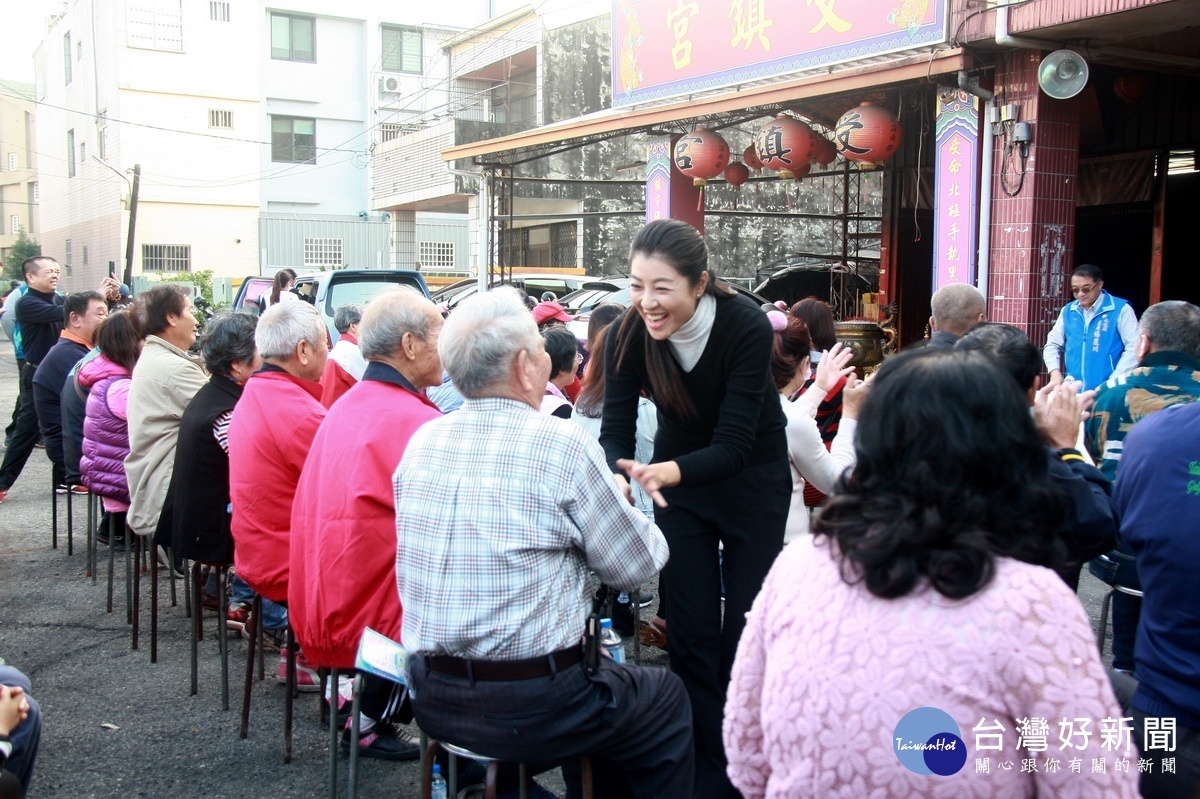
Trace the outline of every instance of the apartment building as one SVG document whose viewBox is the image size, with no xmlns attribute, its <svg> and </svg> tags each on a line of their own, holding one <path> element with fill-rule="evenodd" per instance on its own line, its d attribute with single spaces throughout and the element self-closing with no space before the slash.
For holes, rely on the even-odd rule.
<svg viewBox="0 0 1200 799">
<path fill-rule="evenodd" d="M 297 0 L 284 6 L 222 0 L 76 0 L 52 21 L 35 55 L 42 246 L 62 261 L 67 289 L 96 284 L 112 262 L 123 271 L 135 167 L 139 167 L 132 274 L 163 274 L 210 269 L 220 277 L 272 272 L 283 267 L 314 269 L 400 266 L 389 244 L 391 219 L 370 207 L 370 152 L 412 113 L 422 110 L 422 92 L 438 80 L 439 47 L 429 45 L 489 14 L 488 2 L 477 0 L 431 9 L 372 0 L 352 0 L 335 6 L 315 0 Z"/>
<path fill-rule="evenodd" d="M 0 262 L 8 264 L 8 252 L 22 230 L 31 238 L 36 239 L 38 235 L 37 203 L 39 198 L 36 151 L 34 145 L 36 114 L 32 85 L 16 82 L 0 80 L 0 223 Z"/>
</svg>

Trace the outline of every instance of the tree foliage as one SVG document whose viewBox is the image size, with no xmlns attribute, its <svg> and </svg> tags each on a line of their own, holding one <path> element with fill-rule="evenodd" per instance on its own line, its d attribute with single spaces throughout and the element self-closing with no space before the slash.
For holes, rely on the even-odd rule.
<svg viewBox="0 0 1200 799">
<path fill-rule="evenodd" d="M 4 268 L 4 279 L 12 279 L 23 280 L 22 267 L 23 262 L 31 257 L 41 255 L 41 246 L 35 239 L 31 239 L 23 227 L 20 227 L 14 243 L 9 249 Z"/>
</svg>

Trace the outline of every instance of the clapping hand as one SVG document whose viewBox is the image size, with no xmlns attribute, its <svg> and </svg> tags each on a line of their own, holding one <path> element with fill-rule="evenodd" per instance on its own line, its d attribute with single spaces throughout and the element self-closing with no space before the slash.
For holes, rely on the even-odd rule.
<svg viewBox="0 0 1200 799">
<path fill-rule="evenodd" d="M 833 345 L 822 357 L 816 369 L 814 386 L 826 394 L 835 388 L 842 377 L 850 377 L 856 369 L 849 365 L 856 353 L 839 342 Z"/>
<path fill-rule="evenodd" d="M 1047 445 L 1057 449 L 1075 448 L 1077 442 L 1079 426 L 1089 415 L 1088 410 L 1092 403 L 1094 391 L 1079 392 L 1080 383 L 1068 380 L 1058 384 L 1048 383 L 1035 393 L 1033 409 L 1034 422 Z"/>
</svg>

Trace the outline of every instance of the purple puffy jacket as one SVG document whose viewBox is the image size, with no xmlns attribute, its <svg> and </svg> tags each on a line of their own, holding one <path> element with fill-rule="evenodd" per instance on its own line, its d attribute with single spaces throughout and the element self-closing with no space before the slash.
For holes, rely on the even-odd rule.
<svg viewBox="0 0 1200 799">
<path fill-rule="evenodd" d="M 101 354 L 80 369 L 79 380 L 85 386 L 90 386 L 83 431 L 81 470 L 83 482 L 94 493 L 125 504 L 130 502 L 129 489 L 124 464 L 130 448 L 125 402 L 116 399 L 115 394 L 127 395 L 130 373 L 122 367 L 110 361 Z"/>
</svg>

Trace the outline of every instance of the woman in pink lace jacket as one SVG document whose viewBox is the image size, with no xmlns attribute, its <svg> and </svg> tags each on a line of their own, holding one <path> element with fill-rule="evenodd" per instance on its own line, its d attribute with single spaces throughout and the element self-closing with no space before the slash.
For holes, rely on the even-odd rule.
<svg viewBox="0 0 1200 799">
<path fill-rule="evenodd" d="M 856 438 L 857 466 L 813 524 L 814 535 L 796 540 L 781 553 L 753 606 L 737 653 L 725 711 L 724 736 L 730 778 L 746 797 L 890 798 L 1137 797 L 1138 742 L 1129 739 L 1081 603 L 1050 568 L 1065 552 L 1056 531 L 1065 518 L 1064 506 L 1048 478 L 1044 451 L 1023 398 L 1010 378 L 974 353 L 923 350 L 891 359 L 880 370 L 861 409 Z"/>
</svg>

